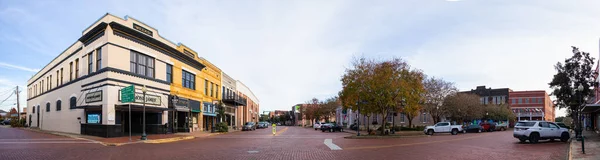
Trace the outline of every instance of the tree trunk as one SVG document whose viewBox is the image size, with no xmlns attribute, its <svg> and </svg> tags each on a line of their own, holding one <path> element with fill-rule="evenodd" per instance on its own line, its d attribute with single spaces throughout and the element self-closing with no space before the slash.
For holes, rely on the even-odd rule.
<svg viewBox="0 0 600 160">
<path fill-rule="evenodd" d="M 406 114 L 406 116 L 408 119 L 408 125 L 409 123 L 408 127 L 410 128 L 414 128 L 412 126 L 412 123 L 413 117 L 408 114 Z"/>
<path fill-rule="evenodd" d="M 383 124 L 382 122 L 382 128 L 381 135 L 385 135 L 384 134 L 386 128 L 387 122 L 387 115 L 388 117 L 387 113 L 383 113 L 382 118 L 383 118 L 382 120 Z"/>
</svg>

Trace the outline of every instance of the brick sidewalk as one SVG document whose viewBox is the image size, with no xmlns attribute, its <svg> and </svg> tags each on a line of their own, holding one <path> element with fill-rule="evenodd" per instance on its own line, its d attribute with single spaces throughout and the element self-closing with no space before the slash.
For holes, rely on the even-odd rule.
<svg viewBox="0 0 600 160">
<path fill-rule="evenodd" d="M 164 143 L 177 141 L 181 140 L 192 139 L 195 137 L 189 135 L 173 134 L 149 134 L 146 141 L 141 140 L 141 135 L 132 135 L 131 142 L 129 138 L 131 137 L 127 136 L 110 138 L 108 138 L 86 135 L 67 133 L 42 130 L 31 128 L 22 128 L 20 129 L 31 131 L 39 132 L 43 133 L 56 135 L 73 138 L 78 139 L 84 139 L 102 144 L 108 146 L 119 146 L 128 144 L 143 143 Z"/>
<path fill-rule="evenodd" d="M 600 159 L 600 134 L 598 134 L 592 131 L 584 131 L 583 134 L 584 136 L 585 154 L 582 153 L 581 141 L 577 141 L 577 140 L 573 138 L 570 144 L 570 159 L 577 160 L 596 160 Z"/>
</svg>

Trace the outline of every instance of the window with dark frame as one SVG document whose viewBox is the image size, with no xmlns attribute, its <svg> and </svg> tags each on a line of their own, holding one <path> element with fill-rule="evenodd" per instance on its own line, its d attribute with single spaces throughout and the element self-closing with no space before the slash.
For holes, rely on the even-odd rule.
<svg viewBox="0 0 600 160">
<path fill-rule="evenodd" d="M 56 111 L 60 111 L 61 109 L 61 100 L 58 100 L 56 103 Z"/>
<path fill-rule="evenodd" d="M 99 49 L 96 49 L 96 71 L 100 70 L 102 66 L 101 67 L 102 59 L 102 52 L 101 48 L 97 48 Z"/>
<path fill-rule="evenodd" d="M 46 106 L 46 112 L 50 112 L 50 103 L 47 103 Z"/>
<path fill-rule="evenodd" d="M 195 75 L 191 73 L 184 70 L 182 70 L 182 85 L 183 87 L 195 90 Z"/>
<path fill-rule="evenodd" d="M 94 62 L 93 56 L 93 52 L 89 52 L 91 53 L 88 53 L 88 74 L 89 76 L 92 72 L 93 74 L 94 69 L 93 71 L 93 60 Z"/>
<path fill-rule="evenodd" d="M 70 100 L 70 109 L 75 109 L 76 107 L 76 101 L 77 103 L 76 97 L 71 97 Z"/>
<path fill-rule="evenodd" d="M 52 80 L 52 75 L 50 75 L 48 79 L 48 87 L 49 85 L 48 90 L 51 90 L 52 88 L 52 82 L 51 84 Z"/>
<path fill-rule="evenodd" d="M 32 113 L 35 113 L 35 106 L 34 107 L 33 105 L 32 110 L 33 108 Z"/>
<path fill-rule="evenodd" d="M 79 68 L 79 59 L 75 59 L 75 78 L 78 78 Z"/>
<path fill-rule="evenodd" d="M 204 82 L 205 86 L 205 91 L 204 93 L 207 97 L 208 95 L 208 80 L 205 79 L 205 84 Z"/>
<path fill-rule="evenodd" d="M 60 71 L 61 72 L 60 75 L 60 83 L 62 86 L 63 82 L 63 68 L 61 68 Z"/>
<path fill-rule="evenodd" d="M 60 82 L 59 80 L 60 80 L 59 76 L 60 74 L 60 70 L 57 70 L 56 77 L 56 86 L 59 86 Z"/>
<path fill-rule="evenodd" d="M 154 58 L 151 57 L 132 50 L 130 53 L 130 72 L 135 73 L 139 75 L 151 78 L 154 78 L 155 67 L 154 66 Z"/>
<path fill-rule="evenodd" d="M 166 81 L 170 83 L 173 83 L 172 78 L 173 78 L 172 76 L 173 72 L 172 65 L 168 64 L 166 66 Z"/>
<path fill-rule="evenodd" d="M 69 81 L 70 81 L 74 80 L 72 79 L 73 71 L 73 62 L 70 62 L 69 65 L 70 66 L 69 73 Z"/>
</svg>

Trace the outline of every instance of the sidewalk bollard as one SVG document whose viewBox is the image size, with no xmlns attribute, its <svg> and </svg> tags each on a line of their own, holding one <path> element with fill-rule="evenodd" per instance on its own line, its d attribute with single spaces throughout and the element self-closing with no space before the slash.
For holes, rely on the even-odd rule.
<svg viewBox="0 0 600 160">
<path fill-rule="evenodd" d="M 581 138 L 582 146 L 582 153 L 585 154 L 584 140 L 584 136 L 582 134 Z"/>
<path fill-rule="evenodd" d="M 272 124 L 272 133 L 274 137 L 276 133 L 276 124 Z"/>
</svg>

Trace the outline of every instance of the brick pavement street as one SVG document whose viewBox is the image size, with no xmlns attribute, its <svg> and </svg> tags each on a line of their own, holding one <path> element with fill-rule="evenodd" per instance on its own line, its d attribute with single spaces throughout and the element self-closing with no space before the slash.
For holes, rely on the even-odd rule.
<svg viewBox="0 0 600 160">
<path fill-rule="evenodd" d="M 271 128 L 252 131 L 237 132 L 169 143 L 159 144 L 141 143 L 115 147 L 90 143 L 83 140 L 75 140 L 64 137 L 56 136 L 10 128 L 0 128 L 0 157 L 11 159 L 84 159 L 88 160 L 101 159 L 257 159 L 341 159 L 345 160 L 360 159 L 562 159 L 566 158 L 568 144 L 560 142 L 549 142 L 543 141 L 539 144 L 519 144 L 510 131 L 487 133 L 460 134 L 455 136 L 447 134 L 439 134 L 429 137 L 401 138 L 397 139 L 344 139 L 349 133 L 325 133 L 308 128 L 279 126 L 277 136 L 272 136 Z M 334 151 L 324 144 L 325 139 L 329 139 L 344 150 Z M 66 141 L 79 143 L 9 143 L 13 142 L 27 142 L 29 141 L 42 141 L 55 142 Z"/>
</svg>

